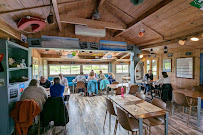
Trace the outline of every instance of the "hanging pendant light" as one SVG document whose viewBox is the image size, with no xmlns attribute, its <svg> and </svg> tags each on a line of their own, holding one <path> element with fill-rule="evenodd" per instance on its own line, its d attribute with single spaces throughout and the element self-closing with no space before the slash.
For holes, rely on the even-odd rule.
<svg viewBox="0 0 203 135">
<path fill-rule="evenodd" d="M 154 54 L 153 51 L 153 49 L 150 49 L 150 55 Z"/>
<path fill-rule="evenodd" d="M 142 23 L 141 21 L 140 31 L 138 35 L 139 37 L 143 37 L 145 32 L 145 31 L 142 27 Z"/>
<path fill-rule="evenodd" d="M 54 22 L 54 18 L 53 14 L 52 9 L 53 8 L 52 1 L 50 0 L 50 12 L 47 18 L 47 22 L 50 24 L 53 24 Z"/>
<path fill-rule="evenodd" d="M 168 49 L 166 45 L 164 48 L 164 53 L 167 53 L 168 51 Z"/>
</svg>

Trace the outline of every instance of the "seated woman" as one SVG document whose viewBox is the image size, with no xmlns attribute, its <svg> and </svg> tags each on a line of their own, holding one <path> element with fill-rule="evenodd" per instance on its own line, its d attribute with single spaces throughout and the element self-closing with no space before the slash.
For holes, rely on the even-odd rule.
<svg viewBox="0 0 203 135">
<path fill-rule="evenodd" d="M 158 86 L 156 85 L 160 85 L 162 92 L 161 97 L 164 102 L 168 101 L 169 99 L 169 102 L 172 98 L 172 89 L 171 85 L 170 80 L 166 72 L 162 72 L 162 74 L 163 78 L 161 78 L 157 81 L 155 85 Z"/>
<path fill-rule="evenodd" d="M 63 93 L 64 93 L 65 86 L 60 84 L 60 80 L 61 81 L 59 77 L 55 77 L 53 80 L 54 82 L 54 86 L 53 84 L 50 88 L 50 93 L 51 97 L 63 97 Z"/>
<path fill-rule="evenodd" d="M 21 101 L 27 99 L 33 99 L 40 107 L 42 111 L 43 107 L 43 106 L 46 101 L 48 97 L 48 96 L 47 92 L 46 92 L 44 87 L 38 85 L 41 83 L 36 79 L 32 79 L 31 82 L 30 82 L 28 87 L 24 90 L 23 94 L 22 94 L 20 99 Z"/>
<path fill-rule="evenodd" d="M 108 79 L 110 83 L 111 84 L 113 83 L 111 82 L 117 81 L 115 79 L 115 75 L 111 72 L 109 72 L 107 80 Z"/>
<path fill-rule="evenodd" d="M 107 85 L 111 84 L 110 83 L 108 79 L 107 80 L 104 74 L 101 74 L 101 78 L 102 80 L 100 82 L 100 90 L 102 90 L 106 89 Z"/>
<path fill-rule="evenodd" d="M 89 74 L 88 78 L 89 82 L 88 80 L 87 90 L 90 96 L 92 96 L 94 94 L 98 94 L 98 89 L 97 80 L 95 79 L 95 75 L 93 71 L 92 70 Z"/>
</svg>

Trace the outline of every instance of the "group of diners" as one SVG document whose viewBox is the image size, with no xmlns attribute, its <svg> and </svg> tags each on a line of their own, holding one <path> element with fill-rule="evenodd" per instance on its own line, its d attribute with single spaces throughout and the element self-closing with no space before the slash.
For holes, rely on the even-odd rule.
<svg viewBox="0 0 203 135">
<path fill-rule="evenodd" d="M 63 97 L 64 101 L 67 101 L 69 97 L 70 94 L 68 92 L 68 82 L 66 78 L 62 76 L 64 75 L 63 74 L 59 74 L 59 76 L 54 78 L 53 81 L 53 85 L 49 80 L 44 77 L 46 76 L 42 76 L 41 75 L 40 80 L 34 79 L 31 80 L 28 87 L 26 88 L 21 96 L 20 100 L 31 99 L 35 101 L 40 107 L 42 111 L 43 107 L 43 106 L 46 101 L 48 98 L 48 96 L 53 97 Z"/>
<path fill-rule="evenodd" d="M 115 78 L 114 74 L 110 72 L 109 74 L 108 72 L 108 76 L 107 79 L 101 70 L 100 69 L 98 76 L 92 69 L 91 71 L 88 75 L 88 76 L 87 80 L 86 78 L 83 73 L 84 72 L 79 73 L 81 74 L 79 75 L 72 81 L 78 83 L 78 82 L 82 82 L 86 85 L 85 86 L 84 88 L 79 88 L 78 91 L 80 94 L 86 94 L 84 95 L 89 94 L 87 95 L 92 96 L 98 94 L 98 90 L 102 90 L 106 89 L 106 86 L 110 84 L 115 81 L 116 81 Z M 87 93 L 85 93 L 86 91 L 87 88 Z"/>
<path fill-rule="evenodd" d="M 167 74 L 166 72 L 162 72 L 162 79 L 161 77 L 158 81 L 154 81 L 153 78 L 152 70 L 148 70 L 148 72 L 145 76 L 143 80 L 143 86 L 145 91 L 143 92 L 146 94 L 148 94 L 148 92 L 151 92 L 152 99 L 155 93 L 155 89 L 157 91 L 161 91 L 161 95 L 160 95 L 162 99 L 164 102 L 172 99 L 172 88 L 171 84 L 170 79 Z"/>
</svg>

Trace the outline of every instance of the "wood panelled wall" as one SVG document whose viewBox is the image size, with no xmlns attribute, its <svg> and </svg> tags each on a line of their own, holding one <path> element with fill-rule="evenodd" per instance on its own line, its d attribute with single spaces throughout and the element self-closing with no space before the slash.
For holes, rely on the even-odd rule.
<svg viewBox="0 0 203 135">
<path fill-rule="evenodd" d="M 172 52 L 173 56 L 171 57 L 167 57 L 167 54 L 161 54 L 157 57 L 159 57 L 159 77 L 163 77 L 162 76 L 161 72 L 163 71 L 163 59 L 172 59 L 172 72 L 168 72 L 169 78 L 170 76 L 171 83 L 174 89 L 175 88 L 181 88 L 192 89 L 194 85 L 195 86 L 198 86 L 200 81 L 200 53 L 203 53 L 203 50 L 201 49 L 192 49 L 194 50 L 180 51 L 176 52 Z M 193 79 L 177 78 L 176 75 L 176 59 L 181 57 L 193 57 L 194 59 L 194 77 Z M 185 55 L 185 52 L 192 52 L 192 55 L 189 56 Z"/>
</svg>

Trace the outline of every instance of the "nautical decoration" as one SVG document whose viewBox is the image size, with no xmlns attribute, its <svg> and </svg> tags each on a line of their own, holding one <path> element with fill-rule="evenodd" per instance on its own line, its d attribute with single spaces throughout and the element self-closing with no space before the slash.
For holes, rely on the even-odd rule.
<svg viewBox="0 0 203 135">
<path fill-rule="evenodd" d="M 130 1 L 133 5 L 137 5 L 143 3 L 143 0 L 130 0 Z"/>
<path fill-rule="evenodd" d="M 150 55 L 154 54 L 153 51 L 153 49 L 150 49 Z"/>
<path fill-rule="evenodd" d="M 142 27 L 142 23 L 141 21 L 140 31 L 138 35 L 139 37 L 143 37 L 145 32 L 145 31 Z"/>
<path fill-rule="evenodd" d="M 191 5 L 201 10 L 203 10 L 203 0 L 195 0 L 191 2 L 190 5 Z"/>
<path fill-rule="evenodd" d="M 50 1 L 50 12 L 47 18 L 47 22 L 50 24 L 52 24 L 54 22 L 53 11 L 52 13 L 53 5 L 51 0 Z"/>
<path fill-rule="evenodd" d="M 19 30 L 23 30 L 28 33 L 33 33 L 37 32 L 41 30 L 45 27 L 46 23 L 45 25 L 45 20 L 42 19 L 42 18 L 30 16 L 24 16 L 26 17 L 22 17 L 17 24 L 17 26 Z M 26 28 L 28 27 L 31 26 L 32 30 L 32 32 L 25 31 Z"/>
<path fill-rule="evenodd" d="M 164 48 L 164 53 L 167 53 L 168 51 L 168 49 L 166 45 Z"/>
</svg>

